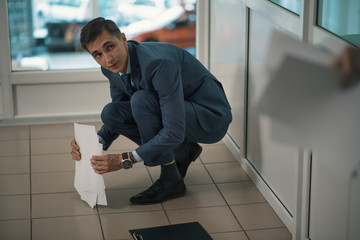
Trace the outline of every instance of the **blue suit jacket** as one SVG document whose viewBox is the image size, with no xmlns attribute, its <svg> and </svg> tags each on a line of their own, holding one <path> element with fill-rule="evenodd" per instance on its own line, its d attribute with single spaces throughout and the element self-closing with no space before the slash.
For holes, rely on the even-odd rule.
<svg viewBox="0 0 360 240">
<path fill-rule="evenodd" d="M 131 69 L 131 78 L 137 90 L 141 89 L 156 92 L 159 100 L 162 116 L 163 129 L 150 141 L 141 145 L 136 151 L 143 159 L 147 158 L 151 161 L 152 157 L 159 155 L 159 153 L 170 150 L 182 142 L 185 136 L 185 114 L 184 101 L 188 101 L 193 105 L 198 120 L 204 131 L 211 132 L 226 128 L 232 120 L 230 107 L 221 84 L 198 60 L 186 51 L 174 45 L 163 43 L 140 43 L 133 41 L 128 41 Z M 127 90 L 125 85 L 119 75 L 102 68 L 103 74 L 109 79 L 110 85 L 111 97 L 113 102 L 124 101 L 130 101 L 130 94 Z"/>
</svg>

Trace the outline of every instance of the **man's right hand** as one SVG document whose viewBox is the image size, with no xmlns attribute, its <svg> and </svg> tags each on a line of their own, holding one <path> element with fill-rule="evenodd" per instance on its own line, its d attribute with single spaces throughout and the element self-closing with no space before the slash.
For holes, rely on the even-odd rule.
<svg viewBox="0 0 360 240">
<path fill-rule="evenodd" d="M 79 149 L 80 151 L 80 149 L 75 140 L 74 138 L 71 142 L 71 144 L 70 144 L 72 149 L 71 153 L 72 155 L 72 159 L 75 160 L 81 160 L 81 155 Z"/>
</svg>

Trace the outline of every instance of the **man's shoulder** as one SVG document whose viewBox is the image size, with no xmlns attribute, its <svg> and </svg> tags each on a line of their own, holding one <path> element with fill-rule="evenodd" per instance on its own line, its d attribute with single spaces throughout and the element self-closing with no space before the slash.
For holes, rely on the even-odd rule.
<svg viewBox="0 0 360 240">
<path fill-rule="evenodd" d="M 138 42 L 131 40 L 129 40 L 128 43 L 129 44 L 137 51 L 143 52 L 166 51 L 183 51 L 183 49 L 173 44 L 161 42 Z"/>
</svg>

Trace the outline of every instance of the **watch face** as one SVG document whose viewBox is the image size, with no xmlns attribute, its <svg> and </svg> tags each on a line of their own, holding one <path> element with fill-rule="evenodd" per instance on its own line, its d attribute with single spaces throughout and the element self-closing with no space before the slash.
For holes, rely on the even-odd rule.
<svg viewBox="0 0 360 240">
<path fill-rule="evenodd" d="M 132 168 L 133 164 L 131 160 L 130 159 L 126 159 L 124 160 L 123 160 L 121 164 L 122 168 L 127 169 Z"/>
</svg>

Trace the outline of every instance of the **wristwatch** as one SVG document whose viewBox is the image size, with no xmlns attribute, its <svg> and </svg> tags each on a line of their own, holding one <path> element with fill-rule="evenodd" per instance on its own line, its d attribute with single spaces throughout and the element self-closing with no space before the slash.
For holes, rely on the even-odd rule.
<svg viewBox="0 0 360 240">
<path fill-rule="evenodd" d="M 122 152 L 122 156 L 121 167 L 125 169 L 129 169 L 133 167 L 133 162 L 130 158 L 127 152 L 123 153 Z"/>
</svg>

